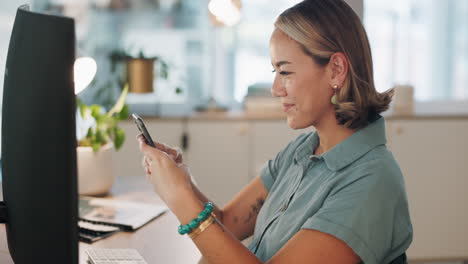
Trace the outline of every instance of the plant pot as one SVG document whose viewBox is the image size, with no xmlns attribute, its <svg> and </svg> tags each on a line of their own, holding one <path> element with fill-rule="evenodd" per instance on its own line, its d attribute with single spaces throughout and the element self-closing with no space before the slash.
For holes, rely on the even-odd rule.
<svg viewBox="0 0 468 264">
<path fill-rule="evenodd" d="M 134 93 L 153 93 L 154 70 L 154 66 L 155 60 L 153 59 L 142 59 L 131 59 L 127 60 L 127 76 L 129 84 L 129 92 Z"/>
<path fill-rule="evenodd" d="M 78 191 L 80 195 L 97 196 L 103 196 L 108 193 L 112 186 L 114 181 L 113 166 L 112 158 L 114 150 L 113 143 L 108 143 L 102 147 L 98 152 L 93 152 L 92 147 L 77 147 L 77 156 L 78 178 Z"/>
</svg>

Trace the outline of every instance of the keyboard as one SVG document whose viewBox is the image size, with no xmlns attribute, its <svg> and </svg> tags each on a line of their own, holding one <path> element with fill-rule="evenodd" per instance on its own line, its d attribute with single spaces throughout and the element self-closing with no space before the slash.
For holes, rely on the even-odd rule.
<svg viewBox="0 0 468 264">
<path fill-rule="evenodd" d="M 148 264 L 138 252 L 137 250 L 133 249 L 112 249 L 96 248 L 88 249 L 84 252 L 86 252 L 88 256 L 88 263 L 93 264 Z"/>
<path fill-rule="evenodd" d="M 99 240 L 107 237 L 121 230 L 117 227 L 106 225 L 105 225 L 83 221 L 78 221 L 79 233 L 79 237 L 80 241 L 88 243 L 92 243 Z"/>
</svg>

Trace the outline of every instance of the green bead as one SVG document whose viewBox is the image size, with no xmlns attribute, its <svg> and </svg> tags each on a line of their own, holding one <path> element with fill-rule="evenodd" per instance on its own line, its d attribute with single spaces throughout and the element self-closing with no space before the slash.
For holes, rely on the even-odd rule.
<svg viewBox="0 0 468 264">
<path fill-rule="evenodd" d="M 205 209 L 208 208 L 214 209 L 213 208 L 213 204 L 211 202 L 207 202 L 205 205 Z"/>
<path fill-rule="evenodd" d="M 335 105 L 338 103 L 336 94 L 332 96 L 331 101 L 332 104 Z"/>
<path fill-rule="evenodd" d="M 197 218 L 200 222 L 206 220 L 209 214 L 207 213 L 203 210 L 202 213 L 201 211 Z"/>
<path fill-rule="evenodd" d="M 210 214 L 213 210 L 213 204 L 210 202 L 209 202 L 205 204 L 204 210 L 208 210 L 207 211 L 209 210 Z"/>
<path fill-rule="evenodd" d="M 212 213 L 212 208 L 211 210 L 208 208 L 204 209 L 202 212 L 206 213 L 208 215 Z"/>
<path fill-rule="evenodd" d="M 181 227 L 181 234 L 185 234 L 191 231 L 191 229 L 188 225 L 184 225 L 182 226 Z"/>
<path fill-rule="evenodd" d="M 183 235 L 189 232 L 190 230 L 188 226 L 186 225 L 180 225 L 178 229 L 179 234 Z"/>
<path fill-rule="evenodd" d="M 191 220 L 189 224 L 188 224 L 191 229 L 195 229 L 196 228 L 200 225 L 200 221 L 197 219 L 193 219 L 192 222 Z"/>
</svg>

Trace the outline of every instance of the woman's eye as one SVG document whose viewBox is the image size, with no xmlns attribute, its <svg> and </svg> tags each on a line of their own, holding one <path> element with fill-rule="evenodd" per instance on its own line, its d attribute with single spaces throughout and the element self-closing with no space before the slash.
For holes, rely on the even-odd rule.
<svg viewBox="0 0 468 264">
<path fill-rule="evenodd" d="M 292 73 L 290 72 L 284 71 L 280 71 L 279 74 L 282 75 L 288 75 Z M 271 71 L 274 73 L 277 71 L 275 70 Z"/>
</svg>

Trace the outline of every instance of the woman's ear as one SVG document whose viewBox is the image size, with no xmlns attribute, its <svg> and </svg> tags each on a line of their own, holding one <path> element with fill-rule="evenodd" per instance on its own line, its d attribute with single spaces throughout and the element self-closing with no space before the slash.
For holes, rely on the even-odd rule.
<svg viewBox="0 0 468 264">
<path fill-rule="evenodd" d="M 333 54 L 330 58 L 330 60 L 327 66 L 328 66 L 331 73 L 331 77 L 330 84 L 332 87 L 336 85 L 341 88 L 346 78 L 348 70 L 348 61 L 345 55 L 341 52 L 338 52 Z"/>
</svg>

